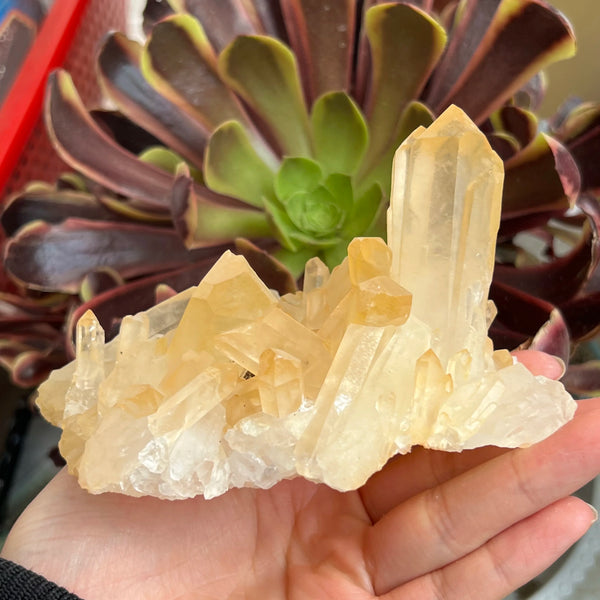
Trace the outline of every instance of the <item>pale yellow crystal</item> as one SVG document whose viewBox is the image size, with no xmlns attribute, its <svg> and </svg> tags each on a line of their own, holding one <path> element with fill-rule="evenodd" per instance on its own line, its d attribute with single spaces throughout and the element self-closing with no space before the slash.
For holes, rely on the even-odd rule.
<svg viewBox="0 0 600 600">
<path fill-rule="evenodd" d="M 73 384 L 69 388 L 66 395 L 63 417 L 66 418 L 83 413 L 97 403 L 98 387 L 104 378 L 104 331 L 92 311 L 88 310 L 80 319 L 76 328 L 76 345 L 77 359 Z"/>
<path fill-rule="evenodd" d="M 492 279 L 496 236 L 499 224 L 503 181 L 503 162 L 491 149 L 486 138 L 459 108 L 451 106 L 429 128 L 416 130 L 399 148 L 394 159 L 393 191 L 388 216 L 388 240 L 393 256 L 392 274 L 413 294 L 413 314 L 431 325 L 435 335 L 433 349 L 443 362 L 465 348 L 477 361 L 481 357 L 486 327 L 488 291 Z"/>
<path fill-rule="evenodd" d="M 350 282 L 356 286 L 374 277 L 383 276 L 389 276 L 392 263 L 392 254 L 388 245 L 382 240 L 378 238 L 356 238 L 348 245 L 348 266 Z"/>
<path fill-rule="evenodd" d="M 255 379 L 258 386 L 261 406 L 264 413 L 279 417 L 287 416 L 300 408 L 304 396 L 303 389 L 302 364 L 299 359 L 281 350 L 266 349 L 261 355 L 259 363 L 258 373 Z"/>
<path fill-rule="evenodd" d="M 170 366 L 176 365 L 189 351 L 198 352 L 211 349 L 214 344 L 214 335 L 253 323 L 276 304 L 276 299 L 248 264 L 244 258 L 226 251 L 196 288 L 189 302 L 180 324 L 177 328 L 168 349 L 168 355 Z"/>
<path fill-rule="evenodd" d="M 238 486 L 270 487 L 282 479 L 300 475 L 345 491 L 359 487 L 394 454 L 407 452 L 415 445 L 454 451 L 490 444 L 510 447 L 528 445 L 546 437 L 573 416 L 575 404 L 559 383 L 532 375 L 505 350 L 494 351 L 486 330 L 496 313 L 488 298 L 502 190 L 502 164 L 480 132 L 457 107 L 451 107 L 429 128 L 416 130 L 397 152 L 388 222 L 388 245 L 376 238 L 357 238 L 350 243 L 347 258 L 331 272 L 318 257 L 307 262 L 303 291 L 279 297 L 265 286 L 243 258 L 227 251 L 198 285 L 139 315 L 124 318 L 118 338 L 105 345 L 99 321 L 88 311 L 77 325 L 77 361 L 54 373 L 39 389 L 38 405 L 48 420 L 64 428 L 59 448 L 82 486 L 93 492 L 111 491 L 176 499 L 202 494 L 209 499 Z"/>
</svg>

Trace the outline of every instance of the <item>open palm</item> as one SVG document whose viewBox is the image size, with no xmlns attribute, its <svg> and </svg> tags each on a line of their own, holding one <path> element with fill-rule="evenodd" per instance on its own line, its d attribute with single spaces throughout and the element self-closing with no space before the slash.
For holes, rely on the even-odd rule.
<svg viewBox="0 0 600 600">
<path fill-rule="evenodd" d="M 569 495 L 600 472 L 600 400 L 581 401 L 575 419 L 550 438 L 530 448 L 508 451 L 488 447 L 456 455 L 419 449 L 393 460 L 357 492 L 342 493 L 299 479 L 282 482 L 270 490 L 237 489 L 213 500 L 166 501 L 109 494 L 94 497 L 81 490 L 67 472 L 61 472 L 26 510 L 12 531 L 1 555 L 34 570 L 88 600 L 105 599 L 279 599 L 302 600 L 338 599 L 434 600 L 499 599 L 544 569 L 589 529 L 594 513 L 585 503 Z M 523 357 L 533 371 L 551 372 L 548 361 L 532 353 Z"/>
</svg>

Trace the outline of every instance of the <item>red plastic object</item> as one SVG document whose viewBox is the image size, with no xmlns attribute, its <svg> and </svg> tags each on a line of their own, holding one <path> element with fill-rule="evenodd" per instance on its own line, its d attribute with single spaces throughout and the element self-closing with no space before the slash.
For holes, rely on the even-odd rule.
<svg viewBox="0 0 600 600">
<path fill-rule="evenodd" d="M 0 192 L 4 189 L 39 116 L 43 100 L 47 75 L 55 68 L 62 64 L 69 50 L 87 4 L 89 0 L 56 0 L 45 19 L 33 46 L 27 56 L 15 81 L 0 110 Z"/>
</svg>

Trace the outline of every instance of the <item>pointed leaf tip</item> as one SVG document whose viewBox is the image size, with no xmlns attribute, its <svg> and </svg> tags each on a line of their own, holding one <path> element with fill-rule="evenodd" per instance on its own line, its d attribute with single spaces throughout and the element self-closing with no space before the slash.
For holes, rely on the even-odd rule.
<svg viewBox="0 0 600 600">
<path fill-rule="evenodd" d="M 311 118 L 312 131 L 314 140 L 315 158 L 328 173 L 339 173 L 352 175 L 357 171 L 366 151 L 369 138 L 367 125 L 361 111 L 351 98 L 345 92 L 331 92 L 318 98 L 313 107 Z"/>
<path fill-rule="evenodd" d="M 219 68 L 223 78 L 252 108 L 267 126 L 284 154 L 296 156 L 310 156 L 312 152 L 309 121 L 306 107 L 300 83 L 296 60 L 289 48 L 279 41 L 265 36 L 239 36 L 219 55 Z"/>
<path fill-rule="evenodd" d="M 265 206 L 262 198 L 273 193 L 273 180 L 275 175 L 260 157 L 252 145 L 243 127 L 237 121 L 228 121 L 219 127 L 213 134 L 209 142 L 205 159 L 204 172 L 207 185 L 216 192 L 229 195 L 258 208 Z"/>
</svg>

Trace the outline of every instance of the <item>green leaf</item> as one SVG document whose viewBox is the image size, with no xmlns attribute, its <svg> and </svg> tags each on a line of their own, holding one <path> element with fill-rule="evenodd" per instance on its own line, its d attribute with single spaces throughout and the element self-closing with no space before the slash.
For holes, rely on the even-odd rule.
<svg viewBox="0 0 600 600">
<path fill-rule="evenodd" d="M 353 209 L 354 196 L 353 192 L 352 181 L 349 176 L 337 173 L 333 173 L 326 178 L 323 186 L 332 194 L 335 204 L 346 214 L 350 214 Z"/>
<path fill-rule="evenodd" d="M 282 43 L 272 38 L 260 36 L 238 36 L 219 56 L 219 67 L 223 78 L 244 100 L 258 115 L 266 125 L 277 142 L 283 154 L 295 156 L 311 156 L 312 152 L 309 120 L 300 84 L 295 57 L 291 51 Z"/>
<path fill-rule="evenodd" d="M 102 88 L 123 114 L 180 154 L 195 165 L 201 165 L 205 146 L 209 133 L 205 125 L 188 112 L 184 111 L 179 103 L 174 103 L 149 84 L 141 71 L 140 60 L 142 50 L 138 44 L 128 39 L 121 33 L 113 33 L 107 37 L 99 53 L 97 63 L 98 77 Z"/>
<path fill-rule="evenodd" d="M 288 213 L 281 203 L 275 198 L 265 198 L 265 207 L 275 233 L 277 239 L 285 249 L 293 253 L 300 252 L 305 245 L 313 248 L 311 256 L 315 256 L 317 248 L 322 248 L 334 245 L 340 240 L 336 237 L 332 238 L 319 238 L 306 232 L 300 230 L 290 217 Z M 285 264 L 289 266 L 287 262 Z"/>
<path fill-rule="evenodd" d="M 284 203 L 294 194 L 300 191 L 309 191 L 313 190 L 321 183 L 323 176 L 322 170 L 318 163 L 310 159 L 294 157 L 284 159 L 275 179 L 275 192 L 280 201 Z"/>
<path fill-rule="evenodd" d="M 292 251 L 285 248 L 281 248 L 273 253 L 274 257 L 288 268 L 295 279 L 298 279 L 304 271 L 306 263 L 309 259 L 315 256 L 315 249 L 306 247 L 300 249 L 297 251 Z"/>
<path fill-rule="evenodd" d="M 349 96 L 342 92 L 333 92 L 321 96 L 314 104 L 311 116 L 311 121 L 316 159 L 328 173 L 342 173 L 350 175 L 355 173 L 366 151 L 368 143 L 368 128 L 359 108 Z"/>
<path fill-rule="evenodd" d="M 367 160 L 369 164 L 382 155 L 397 136 L 398 123 L 403 111 L 411 100 L 418 97 L 426 82 L 442 53 L 446 42 L 446 33 L 439 23 L 422 11 L 408 4 L 394 3 L 386 3 L 370 8 L 366 13 L 366 31 L 370 43 L 372 62 L 372 79 L 365 105 L 365 112 L 368 121 L 371 138 Z"/>
<path fill-rule="evenodd" d="M 158 167 L 174 175 L 176 173 L 178 165 L 187 161 L 181 156 L 173 151 L 161 146 L 155 146 L 146 150 L 139 155 L 140 160 Z M 192 176 L 197 182 L 203 180 L 201 171 L 191 165 L 188 165 Z"/>
<path fill-rule="evenodd" d="M 377 218 L 383 211 L 384 204 L 383 199 L 383 193 L 380 186 L 376 183 L 370 186 L 356 201 L 352 211 L 343 229 L 344 236 L 350 240 L 355 237 L 371 235 L 370 229 L 376 221 Z"/>
<path fill-rule="evenodd" d="M 146 150 L 139 154 L 140 161 L 142 161 L 160 168 L 172 174 L 176 172 L 177 167 L 180 163 L 185 162 L 180 156 L 166 148 L 158 146 L 154 146 Z"/>
<path fill-rule="evenodd" d="M 247 121 L 246 116 L 237 100 L 219 76 L 216 56 L 200 23 L 189 15 L 180 14 L 166 19 L 156 24 L 141 56 L 141 67 L 144 75 L 150 84 L 166 97 L 195 116 L 209 132 L 225 121 L 232 120 Z"/>
<path fill-rule="evenodd" d="M 264 207 L 263 197 L 273 193 L 273 180 L 275 175 L 259 156 L 249 140 L 244 128 L 237 121 L 229 121 L 220 126 L 213 134 L 209 142 L 205 158 L 204 173 L 207 184 L 210 188 L 218 192 L 232 196 L 249 204 L 258 207 Z"/>
<path fill-rule="evenodd" d="M 286 208 L 292 222 L 303 232 L 313 235 L 318 238 L 327 236 L 336 231 L 343 221 L 345 214 L 336 203 L 332 194 L 323 186 L 319 186 L 315 190 L 307 192 L 298 192 L 290 197 L 286 204 Z"/>
<path fill-rule="evenodd" d="M 333 246 L 326 248 L 319 253 L 322 259 L 328 267 L 330 269 L 332 269 L 342 263 L 342 262 L 347 255 L 348 250 L 349 240 L 345 239 Z"/>
<path fill-rule="evenodd" d="M 428 127 L 433 122 L 434 118 L 429 108 L 420 102 L 412 101 L 405 109 L 400 118 L 395 137 L 380 158 L 368 169 L 362 170 L 357 177 L 358 181 L 359 195 L 365 193 L 375 182 L 379 184 L 386 197 L 389 197 L 391 186 L 391 173 L 393 158 L 397 149 L 406 138 L 416 129 L 421 126 Z"/>
<path fill-rule="evenodd" d="M 182 164 L 178 170 L 171 194 L 171 202 L 173 222 L 176 229 L 188 248 L 202 248 L 227 243 L 235 237 L 245 237 L 251 239 L 266 237 L 271 237 L 273 233 L 266 214 L 261 211 L 248 207 L 228 205 L 218 201 L 218 196 L 214 194 L 215 198 L 211 199 L 209 190 L 203 195 L 199 194 L 200 186 L 194 185 L 189 176 L 189 172 L 186 165 Z"/>
<path fill-rule="evenodd" d="M 301 243 L 291 235 L 297 231 L 296 227 L 292 222 L 281 202 L 276 198 L 264 197 L 265 210 L 275 232 L 275 236 L 284 248 L 292 252 L 298 251 L 301 247 Z"/>
</svg>

